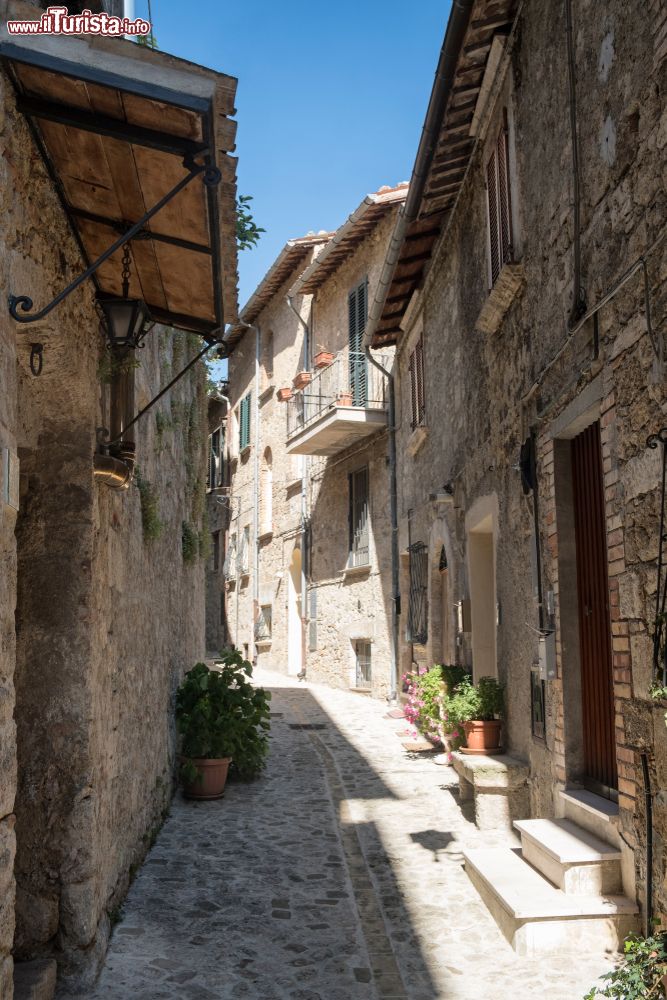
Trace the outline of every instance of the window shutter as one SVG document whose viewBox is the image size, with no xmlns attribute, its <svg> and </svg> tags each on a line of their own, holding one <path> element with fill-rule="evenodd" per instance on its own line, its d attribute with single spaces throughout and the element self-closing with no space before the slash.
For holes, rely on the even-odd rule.
<svg viewBox="0 0 667 1000">
<path fill-rule="evenodd" d="M 509 182 L 509 168 L 506 112 L 504 112 L 504 123 L 499 133 L 497 143 L 498 188 L 501 264 L 511 261 L 512 252 L 511 204 Z"/>
<path fill-rule="evenodd" d="M 487 187 L 490 259 L 491 281 L 492 286 L 497 279 L 501 268 L 499 236 L 498 201 L 497 166 L 497 153 L 495 149 L 487 163 Z"/>
<path fill-rule="evenodd" d="M 367 317 L 367 279 L 350 292 L 348 296 L 348 320 L 349 324 L 348 337 L 350 385 L 354 406 L 365 406 L 367 402 L 367 380 L 366 359 L 363 349 L 363 339 Z"/>
<path fill-rule="evenodd" d="M 410 355 L 408 368 L 410 380 L 410 419 L 411 429 L 414 430 L 417 424 L 417 418 L 416 401 L 417 397 L 416 376 L 415 366 L 416 360 L 415 350 Z"/>
<path fill-rule="evenodd" d="M 423 347 L 423 333 L 420 337 L 415 349 L 415 362 L 416 374 L 415 378 L 416 384 L 416 396 L 417 426 L 423 424 L 425 416 L 424 372 Z"/>
<path fill-rule="evenodd" d="M 250 444 L 250 422 L 251 392 L 242 399 L 240 406 L 239 422 L 240 428 L 240 434 L 239 438 L 240 450 L 242 450 Z"/>
</svg>

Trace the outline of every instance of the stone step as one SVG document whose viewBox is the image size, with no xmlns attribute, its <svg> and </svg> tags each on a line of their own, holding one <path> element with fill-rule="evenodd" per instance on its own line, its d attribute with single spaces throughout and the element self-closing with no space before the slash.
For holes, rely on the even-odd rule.
<svg viewBox="0 0 667 1000">
<path fill-rule="evenodd" d="M 55 960 L 49 959 L 41 959 L 27 962 L 15 962 L 14 967 L 14 1000 L 53 1000 L 56 984 L 57 965 Z"/>
<path fill-rule="evenodd" d="M 464 851 L 465 869 L 503 934 L 518 954 L 558 952 L 562 950 L 593 951 L 617 950 L 626 936 L 638 928 L 638 906 L 624 896 L 583 896 L 569 895 L 556 888 L 522 858 L 520 853 L 509 848 L 497 848 Z"/>
<path fill-rule="evenodd" d="M 569 789 L 560 792 L 560 796 L 565 818 L 569 819 L 602 840 L 620 849 L 621 845 L 621 840 L 619 828 L 619 809 L 617 804 L 611 801 L 584 789 Z"/>
<path fill-rule="evenodd" d="M 568 819 L 532 819 L 515 821 L 514 826 L 521 836 L 522 852 L 523 859 L 528 862 L 557 887 L 568 894 L 588 896 L 616 894 L 622 893 L 621 851 Z"/>
</svg>

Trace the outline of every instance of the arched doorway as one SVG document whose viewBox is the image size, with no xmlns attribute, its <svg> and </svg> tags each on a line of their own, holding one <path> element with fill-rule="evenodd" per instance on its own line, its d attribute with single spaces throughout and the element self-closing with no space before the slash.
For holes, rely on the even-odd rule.
<svg viewBox="0 0 667 1000">
<path fill-rule="evenodd" d="M 303 635 L 301 597 L 302 567 L 302 557 L 300 547 L 295 547 L 293 551 L 288 574 L 288 674 L 293 675 L 300 673 L 303 667 Z"/>
</svg>

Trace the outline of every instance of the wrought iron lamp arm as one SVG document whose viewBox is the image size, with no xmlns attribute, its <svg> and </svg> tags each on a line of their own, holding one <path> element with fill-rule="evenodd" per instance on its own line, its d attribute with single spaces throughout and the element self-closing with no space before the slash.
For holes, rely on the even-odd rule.
<svg viewBox="0 0 667 1000">
<path fill-rule="evenodd" d="M 197 163 L 189 156 L 182 161 L 189 173 L 183 178 L 148 211 L 122 235 L 80 275 L 46 306 L 38 312 L 27 316 L 18 314 L 18 309 L 27 314 L 33 307 L 33 300 L 28 296 L 18 296 L 10 295 L 8 301 L 10 315 L 19 323 L 30 323 L 43 319 L 73 291 L 85 281 L 122 246 L 137 235 L 148 221 L 154 216 L 196 177 L 203 173 L 203 183 L 208 187 L 214 187 L 221 181 L 221 174 L 218 168 L 205 164 Z"/>
<path fill-rule="evenodd" d="M 113 439 L 107 440 L 104 436 L 109 433 L 103 428 L 98 434 L 98 440 L 99 444 L 105 447 L 109 447 L 119 443 L 124 437 L 129 429 L 137 423 L 145 413 L 149 410 L 212 348 L 221 344 L 217 341 L 210 341 L 198 354 L 194 356 L 186 366 L 145 406 L 128 423 L 121 433 Z"/>
</svg>

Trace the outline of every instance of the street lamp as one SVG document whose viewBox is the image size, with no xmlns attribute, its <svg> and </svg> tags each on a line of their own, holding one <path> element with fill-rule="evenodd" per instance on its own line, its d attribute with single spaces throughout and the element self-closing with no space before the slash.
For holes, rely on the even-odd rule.
<svg viewBox="0 0 667 1000">
<path fill-rule="evenodd" d="M 122 297 L 99 296 L 98 300 L 105 316 L 108 340 L 111 347 L 119 349 L 126 348 L 135 349 L 142 346 L 142 341 L 148 332 L 151 318 L 148 308 L 142 299 L 130 299 L 129 294 L 130 270 L 130 250 L 128 241 L 124 247 L 122 267 Z"/>
</svg>

